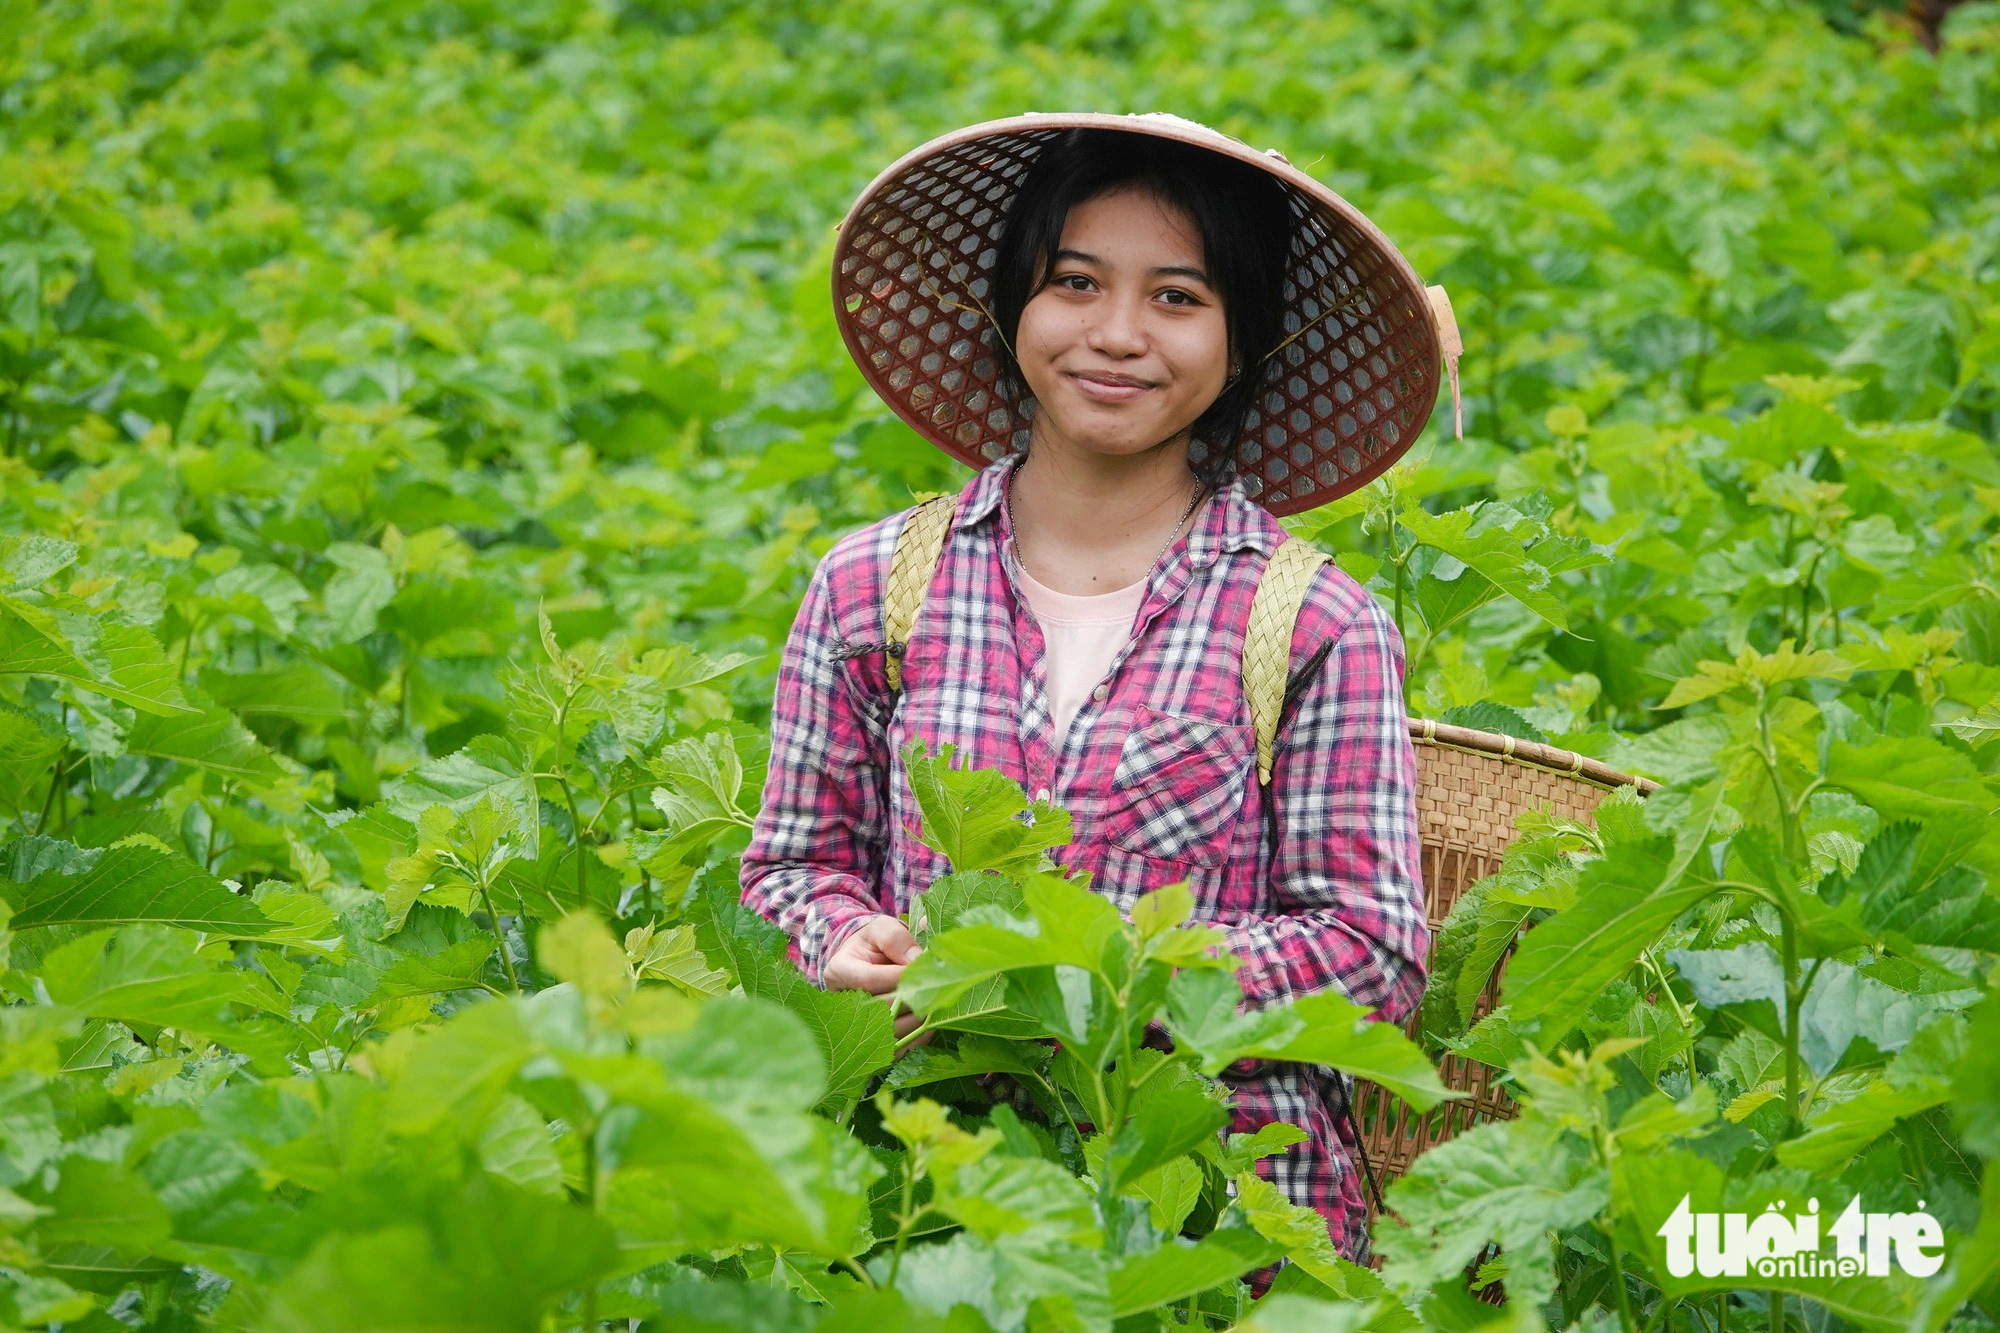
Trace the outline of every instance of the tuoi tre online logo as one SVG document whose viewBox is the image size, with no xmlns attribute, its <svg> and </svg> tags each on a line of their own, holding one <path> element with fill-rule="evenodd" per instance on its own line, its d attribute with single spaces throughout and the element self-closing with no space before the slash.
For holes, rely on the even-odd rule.
<svg viewBox="0 0 2000 1333">
<path fill-rule="evenodd" d="M 1691 1213 L 1686 1194 L 1655 1235 L 1667 1240 L 1667 1268 L 1673 1277 L 1704 1276 L 1820 1277 L 1889 1276 L 1891 1255 L 1904 1272 L 1917 1277 L 1932 1277 L 1944 1262 L 1941 1224 L 1928 1213 L 1863 1213 L 1858 1195 L 1850 1201 L 1826 1232 L 1836 1243 L 1835 1257 L 1822 1256 L 1818 1198 L 1808 1200 L 1808 1212 L 1785 1216 L 1781 1199 L 1753 1218 L 1743 1213 Z"/>
</svg>

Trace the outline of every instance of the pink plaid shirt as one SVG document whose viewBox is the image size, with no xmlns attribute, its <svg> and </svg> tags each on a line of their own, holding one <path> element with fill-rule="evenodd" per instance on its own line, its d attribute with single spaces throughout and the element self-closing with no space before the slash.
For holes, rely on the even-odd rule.
<svg viewBox="0 0 2000 1333">
<path fill-rule="evenodd" d="M 1254 732 L 1239 675 L 1244 634 L 1256 579 L 1287 532 L 1235 482 L 1204 506 L 1194 526 L 1153 569 L 1133 634 L 1064 737 L 1054 735 L 1046 689 L 1043 634 L 1001 555 L 1010 532 L 1001 499 L 1016 453 L 985 467 L 966 486 L 902 663 L 903 694 L 891 696 L 884 672 L 883 590 L 906 509 L 840 538 L 817 567 L 784 650 L 776 686 L 768 777 L 741 873 L 743 901 L 792 935 L 794 959 L 817 982 L 823 961 L 871 914 L 906 912 L 914 895 L 951 867 L 917 838 L 918 816 L 899 753 L 910 740 L 954 744 L 969 766 L 996 768 L 1071 813 L 1073 842 L 1051 855 L 1127 910 L 1141 894 L 1184 879 L 1195 896 L 1197 917 L 1224 929 L 1250 1006 L 1263 1006 L 1333 988 L 1395 1023 L 1415 1010 L 1427 979 L 1428 948 L 1415 799 L 1416 767 L 1402 700 L 1403 643 L 1374 597 L 1329 563 L 1314 576 L 1293 636 L 1292 670 L 1330 643 L 1322 668 L 1281 720 L 1269 792 L 1257 783 Z M 1342 1101 L 1352 1081 L 1316 1066 L 1266 1062 L 1232 1079 L 1237 1133 L 1285 1119 L 1311 1137 L 1258 1168 L 1294 1201 L 1320 1210 L 1343 1254 L 1365 1252 L 1365 1205 Z"/>
</svg>

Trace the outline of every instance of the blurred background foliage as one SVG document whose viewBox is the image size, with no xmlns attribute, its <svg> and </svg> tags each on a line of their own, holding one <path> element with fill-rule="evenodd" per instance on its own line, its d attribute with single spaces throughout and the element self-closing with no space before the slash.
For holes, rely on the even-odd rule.
<svg viewBox="0 0 2000 1333">
<path fill-rule="evenodd" d="M 224 660 L 243 619 L 159 600 L 157 580 L 206 578 L 180 536 L 285 570 L 308 623 L 349 545 L 445 531 L 456 629 L 385 636 L 353 684 L 399 703 L 387 771 L 499 725 L 486 667 L 540 600 L 566 638 L 618 635 L 764 653 L 780 640 L 812 561 L 836 533 L 967 475 L 890 419 L 850 368 L 829 319 L 824 261 L 842 208 L 879 167 L 929 135 L 981 118 L 1046 108 L 1169 109 L 1287 154 L 1360 205 L 1455 302 L 1465 334 L 1466 443 L 1436 450 L 1432 507 L 1580 482 L 1561 523 L 1605 544 L 1653 522 L 1658 497 L 1612 495 L 1587 457 L 1751 414 L 1776 399 L 1768 374 L 1848 376 L 1839 407 L 1855 423 L 1921 421 L 1991 442 L 2000 411 L 1993 5 L 1953 10 L 1940 55 L 1877 12 L 1840 27 L 1799 3 L 1027 4 L 1002 7 L 688 3 L 17 4 L 0 15 L 0 390 L 9 526 L 105 540 L 92 567 L 136 578 L 124 593 L 194 665 Z M 1627 721 L 1661 689 L 1618 670 L 1615 639 L 1580 628 L 1594 648 L 1532 632 L 1481 659 L 1493 696 L 1518 704 L 1593 663 L 1609 691 L 1597 714 Z M 757 715 L 769 664 L 739 679 L 736 703 Z M 1620 630 L 1642 646 L 1680 628 L 1669 620 Z M 395 575 L 404 587 L 433 556 L 407 555 Z"/>
</svg>

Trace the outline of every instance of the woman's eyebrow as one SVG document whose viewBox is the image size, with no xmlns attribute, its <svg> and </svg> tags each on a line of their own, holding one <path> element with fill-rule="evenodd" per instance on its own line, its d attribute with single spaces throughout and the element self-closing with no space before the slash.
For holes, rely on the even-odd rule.
<svg viewBox="0 0 2000 1333">
<path fill-rule="evenodd" d="M 1207 286 L 1213 286 L 1207 274 L 1199 268 L 1191 266 L 1162 266 L 1151 269 L 1151 274 L 1156 277 L 1167 276 L 1174 276 L 1190 278 Z"/>
</svg>

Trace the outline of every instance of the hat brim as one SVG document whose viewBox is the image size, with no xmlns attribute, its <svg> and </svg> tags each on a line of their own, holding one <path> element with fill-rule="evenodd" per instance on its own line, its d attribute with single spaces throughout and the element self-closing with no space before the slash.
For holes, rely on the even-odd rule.
<svg viewBox="0 0 2000 1333">
<path fill-rule="evenodd" d="M 1430 417 L 1439 393 L 1441 341 L 1423 284 L 1403 256 L 1359 210 L 1287 161 L 1173 115 L 1033 114 L 974 125 L 934 139 L 892 164 L 863 191 L 841 225 L 831 271 L 836 319 L 851 356 L 873 388 L 904 421 L 947 453 L 976 469 L 1026 446 L 1026 426 L 998 392 L 997 335 L 986 313 L 999 233 L 1016 190 L 1044 146 L 1071 128 L 1090 128 L 1156 136 L 1209 149 L 1268 171 L 1284 188 L 1296 221 L 1291 270 L 1285 283 L 1284 343 L 1264 363 L 1262 392 L 1236 444 L 1239 473 L 1250 496 L 1278 516 L 1316 507 L 1367 484 L 1409 450 Z"/>
</svg>

